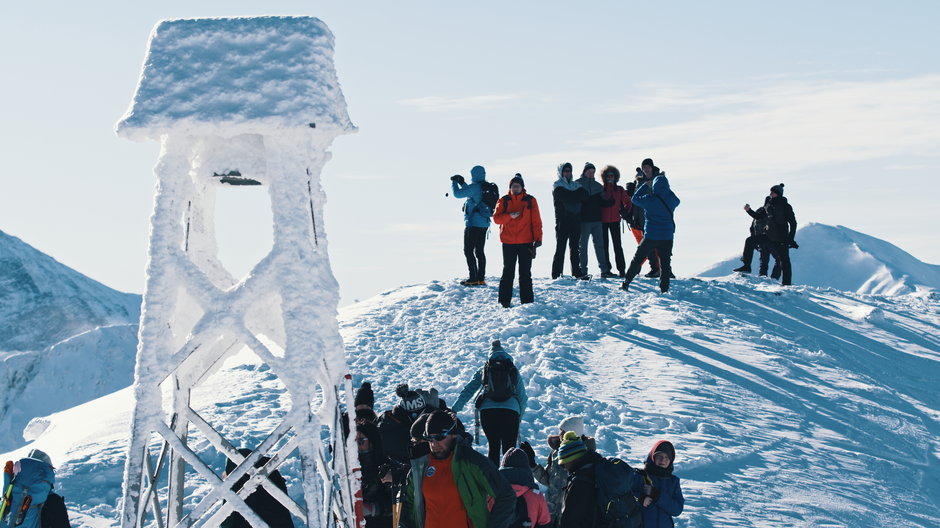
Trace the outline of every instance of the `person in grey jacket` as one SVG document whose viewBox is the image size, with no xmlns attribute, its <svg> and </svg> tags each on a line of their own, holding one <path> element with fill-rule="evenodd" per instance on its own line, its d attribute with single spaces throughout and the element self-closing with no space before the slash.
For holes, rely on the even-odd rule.
<svg viewBox="0 0 940 528">
<path fill-rule="evenodd" d="M 593 239 L 596 260 L 601 270 L 601 278 L 612 278 L 617 276 L 611 273 L 611 267 L 608 261 L 604 240 L 602 218 L 602 207 L 613 205 L 614 199 L 605 199 L 603 195 L 603 187 L 594 177 L 596 169 L 591 162 L 586 163 L 581 176 L 577 181 L 587 191 L 587 196 L 581 207 L 580 242 L 580 273 L 578 277 L 584 279 L 591 278 L 588 274 L 588 261 L 587 250 L 589 238 Z"/>
<path fill-rule="evenodd" d="M 487 439 L 489 447 L 489 457 L 497 467 L 502 455 L 511 448 L 516 446 L 521 418 L 525 411 L 527 402 L 525 385 L 511 356 L 503 349 L 499 340 L 492 342 L 492 351 L 484 366 L 477 371 L 461 392 L 453 406 L 454 412 L 459 412 L 468 401 L 475 395 L 476 408 L 479 414 L 479 422 Z"/>
</svg>

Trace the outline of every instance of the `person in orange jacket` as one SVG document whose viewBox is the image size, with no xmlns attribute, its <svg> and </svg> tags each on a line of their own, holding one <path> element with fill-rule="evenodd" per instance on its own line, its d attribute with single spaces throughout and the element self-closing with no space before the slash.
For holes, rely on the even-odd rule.
<svg viewBox="0 0 940 528">
<path fill-rule="evenodd" d="M 521 175 L 517 173 L 510 181 L 510 192 L 498 201 L 493 218 L 494 222 L 500 226 L 500 238 L 503 250 L 503 273 L 500 281 L 498 299 L 502 306 L 508 308 L 511 303 L 516 264 L 518 260 L 519 272 L 519 294 L 521 303 L 531 303 L 534 299 L 531 272 L 531 265 L 537 249 L 542 244 L 542 223 L 536 199 L 525 192 L 524 181 Z"/>
</svg>

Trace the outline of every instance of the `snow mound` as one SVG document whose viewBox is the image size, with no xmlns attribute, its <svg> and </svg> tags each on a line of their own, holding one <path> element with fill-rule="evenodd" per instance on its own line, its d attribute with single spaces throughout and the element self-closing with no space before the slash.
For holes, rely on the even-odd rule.
<svg viewBox="0 0 940 528">
<path fill-rule="evenodd" d="M 816 223 L 811 223 L 797 231 L 796 239 L 801 248 L 790 251 L 793 268 L 793 283 L 832 288 L 858 293 L 896 295 L 927 292 L 931 290 L 940 290 L 940 266 L 924 263 L 891 243 L 853 230 L 843 226 L 832 226 Z M 740 256 L 735 256 L 712 266 L 698 275 L 702 277 L 720 277 L 730 275 L 731 271 L 741 265 Z M 752 267 L 756 274 L 758 266 L 758 256 L 756 251 Z M 740 241 L 743 248 L 744 236 Z"/>
<path fill-rule="evenodd" d="M 118 292 L 71 269 L 15 237 L 0 231 L 0 327 L 0 358 L 4 352 L 42 350 L 65 339 L 101 326 L 137 323 L 140 316 L 141 296 Z"/>
<path fill-rule="evenodd" d="M 661 295 L 652 281 L 637 279 L 630 293 L 620 292 L 618 281 L 535 280 L 536 303 L 505 309 L 497 305 L 495 280 L 486 288 L 463 288 L 453 281 L 413 285 L 394 290 L 340 311 L 340 324 L 355 382 L 372 381 L 379 411 L 395 404 L 394 385 L 404 381 L 415 387 L 436 387 L 450 404 L 488 354 L 490 340 L 500 338 L 519 366 L 530 397 L 521 432 L 543 458 L 548 452 L 544 439 L 567 414 L 583 413 L 601 451 L 638 465 L 656 440 L 668 438 L 678 446 L 677 473 L 682 479 L 687 505 L 676 526 L 775 527 L 808 526 L 874 526 L 926 527 L 940 525 L 940 397 L 935 386 L 940 376 L 940 300 L 930 297 L 865 295 L 803 286 L 784 288 L 750 277 L 712 280 L 678 279 L 669 294 Z M 32 444 L 4 457 L 14 458 L 33 446 L 48 451 L 60 469 L 58 486 L 79 517 L 76 527 L 114 522 L 133 401 L 125 390 L 48 417 L 49 424 Z M 283 388 L 251 354 L 236 355 L 194 392 L 193 406 L 224 434 L 251 446 L 272 429 L 289 405 Z M 194 503 L 208 491 L 198 475 L 189 473 L 186 494 Z M 206 442 L 194 437 L 193 448 L 211 458 L 220 474 L 224 461 Z M 295 463 L 284 470 L 292 497 L 301 498 Z M 472 432 L 473 417 L 465 410 L 461 416 Z"/>
<path fill-rule="evenodd" d="M 132 105 L 116 127 L 120 135 L 135 140 L 158 139 L 167 133 L 214 135 L 229 137 L 247 133 L 262 134 L 284 129 L 303 129 L 311 126 L 339 133 L 354 132 L 333 64 L 333 35 L 324 23 L 313 17 L 246 17 L 163 20 L 155 26 Z"/>
</svg>

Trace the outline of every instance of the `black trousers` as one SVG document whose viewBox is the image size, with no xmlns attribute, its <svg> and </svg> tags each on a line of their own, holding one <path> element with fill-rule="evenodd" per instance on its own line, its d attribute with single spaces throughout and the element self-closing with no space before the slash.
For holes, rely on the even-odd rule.
<svg viewBox="0 0 940 528">
<path fill-rule="evenodd" d="M 520 422 L 520 414 L 510 409 L 495 408 L 480 410 L 480 422 L 489 446 L 489 457 L 498 468 L 500 464 L 500 459 L 505 452 L 517 445 Z"/>
<path fill-rule="evenodd" d="M 466 227 L 464 234 L 464 253 L 467 261 L 470 281 L 483 281 L 485 276 L 486 259 L 484 250 L 487 228 L 479 227 Z"/>
<path fill-rule="evenodd" d="M 785 242 L 768 242 L 767 246 L 774 257 L 776 262 L 774 270 L 776 274 L 778 264 L 780 266 L 782 273 L 782 285 L 792 285 L 792 271 L 789 253 L 789 245 Z"/>
<path fill-rule="evenodd" d="M 553 259 L 551 276 L 554 280 L 563 274 L 565 252 L 567 246 L 569 254 L 569 259 L 573 276 L 577 276 L 580 265 L 579 243 L 580 239 L 580 222 L 572 220 L 556 222 L 555 233 L 556 231 L 556 248 Z"/>
<path fill-rule="evenodd" d="M 621 238 L 620 226 L 620 222 L 608 223 L 603 223 L 604 245 L 606 252 L 606 262 L 607 268 L 612 268 L 610 261 L 610 243 L 612 240 L 616 264 L 618 270 L 621 274 L 625 273 L 626 267 Z"/>
<path fill-rule="evenodd" d="M 628 285 L 639 272 L 644 261 L 654 251 L 658 252 L 660 263 L 660 288 L 662 292 L 668 291 L 671 274 L 671 259 L 674 240 L 651 240 L 644 237 L 639 245 L 628 269 L 626 273 L 625 282 Z"/>
<path fill-rule="evenodd" d="M 518 261 L 519 273 L 519 294 L 521 303 L 531 303 L 534 299 L 531 270 L 532 258 L 532 244 L 503 244 L 503 271 L 499 286 L 498 300 L 501 305 L 508 308 L 512 299 L 512 290 L 515 277 L 515 269 Z"/>
</svg>

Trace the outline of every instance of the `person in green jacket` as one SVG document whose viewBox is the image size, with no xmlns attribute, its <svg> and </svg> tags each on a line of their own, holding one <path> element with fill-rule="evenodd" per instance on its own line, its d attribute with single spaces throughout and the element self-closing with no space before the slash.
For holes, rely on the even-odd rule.
<svg viewBox="0 0 940 528">
<path fill-rule="evenodd" d="M 427 417 L 421 440 L 428 443 L 429 453 L 413 459 L 402 498 L 403 506 L 400 525 L 405 528 L 509 528 L 515 516 L 516 496 L 510 484 L 486 457 L 472 449 L 462 424 L 452 412 L 437 410 Z"/>
</svg>

